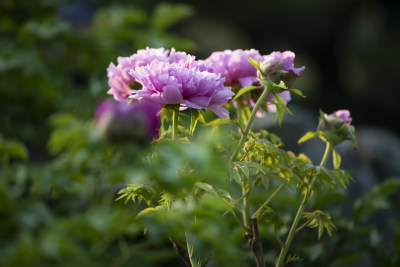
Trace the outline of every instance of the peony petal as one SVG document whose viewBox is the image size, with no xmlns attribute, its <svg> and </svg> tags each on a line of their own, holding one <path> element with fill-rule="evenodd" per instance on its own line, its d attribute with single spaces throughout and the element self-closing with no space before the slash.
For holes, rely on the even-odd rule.
<svg viewBox="0 0 400 267">
<path fill-rule="evenodd" d="M 217 116 L 223 119 L 226 119 L 229 115 L 229 111 L 226 109 L 219 106 L 210 106 L 209 109 L 214 112 Z"/>
<path fill-rule="evenodd" d="M 162 88 L 163 92 L 163 103 L 166 104 L 179 104 L 184 102 L 181 91 L 180 90 L 177 86 L 171 85 L 167 85 Z"/>
</svg>

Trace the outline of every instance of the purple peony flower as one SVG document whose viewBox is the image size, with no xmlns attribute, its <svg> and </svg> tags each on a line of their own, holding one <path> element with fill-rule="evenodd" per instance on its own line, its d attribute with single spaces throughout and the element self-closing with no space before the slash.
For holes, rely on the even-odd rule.
<svg viewBox="0 0 400 267">
<path fill-rule="evenodd" d="M 161 108 L 161 106 L 154 105 L 154 103 L 149 104 L 144 102 L 122 103 L 111 100 L 101 100 L 97 106 L 96 111 L 96 126 L 99 131 L 108 138 L 113 141 L 126 141 L 124 140 L 148 141 L 157 136 L 159 127 L 159 123 L 158 114 Z"/>
<path fill-rule="evenodd" d="M 131 90 L 132 96 L 129 97 L 139 100 L 145 100 L 163 105 L 170 104 L 177 104 L 184 108 L 205 109 L 210 109 L 220 117 L 225 118 L 229 115 L 228 111 L 221 107 L 231 99 L 234 94 L 229 87 L 224 86 L 225 79 L 221 78 L 219 74 L 212 73 L 210 67 L 207 63 L 195 61 L 193 57 L 187 57 L 186 59 L 173 62 L 154 60 L 150 64 L 132 69 L 130 73 L 134 80 L 143 85 L 143 90 Z"/>
<path fill-rule="evenodd" d="M 108 68 L 108 83 L 110 87 L 109 91 L 106 93 L 113 95 L 115 100 L 123 102 L 126 101 L 131 94 L 130 90 L 131 90 L 139 86 L 135 81 L 131 75 L 129 75 L 129 71 L 138 67 L 144 66 L 155 60 L 163 62 L 177 62 L 184 60 L 194 59 L 194 57 L 183 52 L 176 52 L 173 48 L 171 51 L 160 48 L 156 49 L 147 47 L 146 49 L 139 50 L 134 54 L 129 57 L 118 57 L 118 63 L 116 67 L 112 62 Z"/>
<path fill-rule="evenodd" d="M 238 83 L 243 87 L 250 86 L 258 82 L 257 75 L 257 69 L 249 62 L 248 57 L 258 61 L 261 59 L 261 56 L 257 50 L 253 49 L 249 50 L 244 50 L 238 49 L 233 51 L 232 50 L 228 50 L 217 52 L 213 52 L 210 57 L 205 60 L 205 61 L 210 63 L 214 73 L 220 73 L 222 77 L 226 78 L 225 83 L 227 85 L 234 85 Z"/>
</svg>

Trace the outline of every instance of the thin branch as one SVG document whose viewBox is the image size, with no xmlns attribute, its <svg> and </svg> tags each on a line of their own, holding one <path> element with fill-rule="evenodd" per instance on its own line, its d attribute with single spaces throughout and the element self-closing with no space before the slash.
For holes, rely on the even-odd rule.
<svg viewBox="0 0 400 267">
<path fill-rule="evenodd" d="M 284 184 L 280 184 L 276 189 L 270 196 L 258 209 L 252 216 L 252 218 L 256 218 L 258 214 L 259 213 L 267 206 L 270 201 L 274 198 L 276 194 L 280 191 Z"/>
<path fill-rule="evenodd" d="M 246 194 L 244 194 L 231 205 L 234 207 L 244 198 L 248 195 L 250 191 L 248 190 L 244 193 Z M 231 210 L 228 210 L 224 212 L 222 216 L 224 216 Z"/>
</svg>

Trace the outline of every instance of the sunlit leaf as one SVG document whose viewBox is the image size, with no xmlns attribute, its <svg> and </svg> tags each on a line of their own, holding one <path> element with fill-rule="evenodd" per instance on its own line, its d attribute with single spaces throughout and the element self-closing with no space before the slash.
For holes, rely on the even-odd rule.
<svg viewBox="0 0 400 267">
<path fill-rule="evenodd" d="M 233 101 L 237 100 L 239 97 L 250 91 L 258 89 L 262 89 L 262 87 L 258 86 L 249 86 L 247 87 L 241 88 L 232 100 Z"/>
</svg>

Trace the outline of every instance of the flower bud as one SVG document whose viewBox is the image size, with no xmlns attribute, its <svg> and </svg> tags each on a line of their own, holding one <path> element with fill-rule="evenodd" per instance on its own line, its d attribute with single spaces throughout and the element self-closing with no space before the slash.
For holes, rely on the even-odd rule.
<svg viewBox="0 0 400 267">
<path fill-rule="evenodd" d="M 262 62 L 260 67 L 262 71 L 262 73 L 258 72 L 258 78 L 276 76 L 277 72 L 279 71 L 281 67 L 283 62 L 281 61 L 277 61 L 275 62 Z"/>
<path fill-rule="evenodd" d="M 354 128 L 351 124 L 352 119 L 348 110 L 340 110 L 328 115 L 323 113 L 319 120 L 318 131 L 324 132 L 324 136 L 327 140 L 335 145 L 340 143 L 345 140 L 351 140 L 355 142 Z"/>
<path fill-rule="evenodd" d="M 112 100 L 103 100 L 98 105 L 96 109 L 96 126 L 100 133 L 110 140 L 115 142 L 132 141 L 141 143 L 143 142 L 147 143 L 158 134 L 159 123 L 157 114 L 160 109 L 160 107 L 149 102 L 134 102 L 130 104 L 116 102 Z"/>
<path fill-rule="evenodd" d="M 295 54 L 290 51 L 286 51 L 282 53 L 280 52 L 272 52 L 270 55 L 264 56 L 260 66 L 263 73 L 258 73 L 258 77 L 262 80 L 265 79 L 269 79 L 278 84 L 281 81 L 283 81 L 287 87 L 291 87 L 297 77 L 299 77 L 302 72 L 305 68 L 304 66 L 299 68 L 294 68 L 294 62 Z"/>
</svg>

